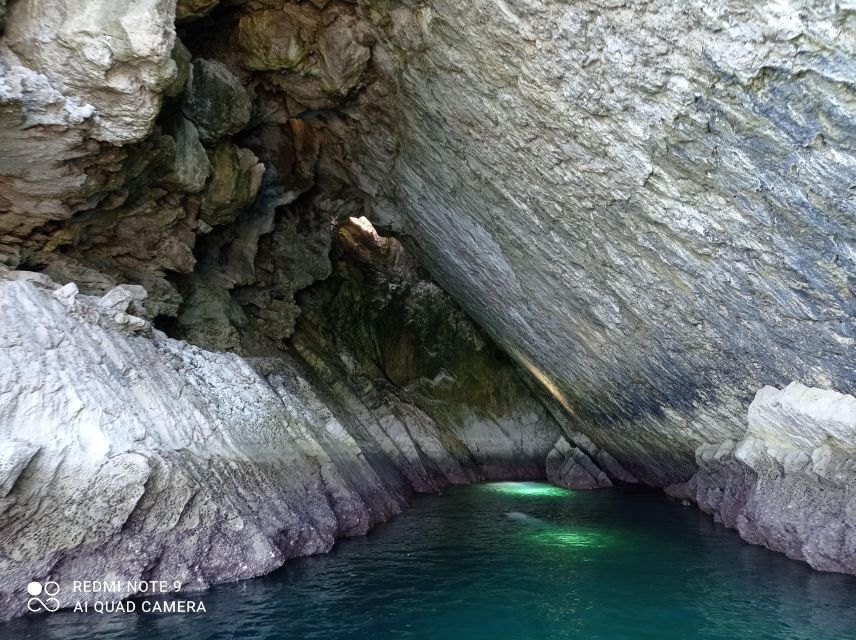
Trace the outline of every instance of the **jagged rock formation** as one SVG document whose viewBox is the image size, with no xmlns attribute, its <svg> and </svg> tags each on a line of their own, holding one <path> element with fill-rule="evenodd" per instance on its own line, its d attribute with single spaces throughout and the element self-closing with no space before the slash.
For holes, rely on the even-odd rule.
<svg viewBox="0 0 856 640">
<path fill-rule="evenodd" d="M 673 495 L 688 497 L 727 526 L 737 529 L 745 540 L 767 546 L 826 571 L 856 572 L 856 462 L 853 457 L 856 438 L 856 397 L 793 383 L 781 390 L 767 386 L 757 393 L 748 411 L 748 429 L 742 439 L 701 446 L 696 453 L 699 470 L 687 484 L 668 488 Z"/>
<path fill-rule="evenodd" d="M 564 437 L 560 437 L 555 443 L 546 460 L 546 473 L 549 480 L 557 485 L 572 488 L 584 489 L 605 488 L 613 486 L 612 479 L 627 483 L 638 483 L 637 479 L 606 451 L 601 450 L 585 435 L 579 432 L 570 434 L 570 442 Z"/>
<path fill-rule="evenodd" d="M 0 435 L 0 617 L 22 613 L 26 603 L 18 596 L 29 580 L 146 579 L 181 580 L 190 588 L 259 575 L 280 566 L 287 558 L 329 550 L 336 537 L 361 534 L 403 508 L 414 491 L 433 491 L 450 483 L 535 473 L 558 429 L 540 405 L 521 390 L 508 415 L 497 416 L 514 434 L 503 433 L 498 422 L 463 424 L 462 434 L 386 390 L 355 387 L 369 380 L 345 373 L 329 382 L 288 356 L 247 361 L 234 354 L 210 352 L 166 337 L 139 315 L 145 292 L 139 287 L 119 287 L 99 299 L 79 294 L 73 283 L 60 287 L 39 273 L 5 272 L 0 279 Z M 484 381 L 485 394 L 497 396 L 509 388 Z"/>
<path fill-rule="evenodd" d="M 792 381 L 847 393 L 856 391 L 854 148 L 856 42 L 853 9 L 809 3 L 642 3 L 469 0 L 291 0 L 93 2 L 0 2 L 0 263 L 13 269 L 0 286 L 0 499 L 9 583 L 58 571 L 105 571 L 126 555 L 140 577 L 171 573 L 198 584 L 259 574 L 293 555 L 328 549 L 334 536 L 360 532 L 400 509 L 409 493 L 482 477 L 543 476 L 570 486 L 605 486 L 613 480 L 685 485 L 684 492 L 747 537 L 827 569 L 852 571 L 852 430 L 835 429 L 834 443 L 817 441 L 818 410 L 801 408 L 785 421 L 757 400 L 745 435 L 745 413 L 757 388 Z M 795 388 L 785 396 L 814 394 L 811 407 L 839 402 L 833 393 Z M 76 516 L 59 528 L 59 508 L 69 499 Z M 66 495 L 70 486 L 91 501 L 88 508 Z"/>
</svg>

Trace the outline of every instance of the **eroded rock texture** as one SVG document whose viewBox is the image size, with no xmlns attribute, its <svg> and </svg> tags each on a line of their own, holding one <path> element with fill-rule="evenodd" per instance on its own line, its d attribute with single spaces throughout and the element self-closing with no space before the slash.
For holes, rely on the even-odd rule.
<svg viewBox="0 0 856 640">
<path fill-rule="evenodd" d="M 0 264 L 16 269 L 0 283 L 0 538 L 6 551 L 0 608 L 13 614 L 8 593 L 36 576 L 101 577 L 121 564 L 138 577 L 183 577 L 196 585 L 260 574 L 292 556 L 327 549 L 335 536 L 359 533 L 399 510 L 410 493 L 483 477 L 544 476 L 567 486 L 604 486 L 612 482 L 690 483 L 692 497 L 747 537 L 827 569 L 852 571 L 852 429 L 836 429 L 835 444 L 815 442 L 823 412 L 856 390 L 854 147 L 856 34 L 853 8 L 805 2 L 576 2 L 507 0 L 105 1 L 0 1 Z M 785 420 L 757 399 L 745 434 L 745 415 L 756 389 L 795 381 L 819 390 L 782 392 L 816 397 Z"/>
<path fill-rule="evenodd" d="M 783 390 L 765 386 L 756 394 L 748 413 L 749 427 L 742 439 L 701 446 L 696 453 L 699 470 L 688 483 L 667 490 L 674 495 L 686 495 L 727 526 L 737 529 L 746 540 L 770 547 L 822 570 L 856 573 L 856 461 L 853 454 L 856 437 L 856 397 L 792 383 Z"/>
<path fill-rule="evenodd" d="M 856 124 L 856 15 L 842 5 L 801 2 L 650 2 L 443 0 L 420 2 L 367 0 L 361 5 L 379 35 L 374 57 L 388 80 L 394 129 L 379 136 L 367 129 L 363 138 L 364 186 L 374 195 L 374 221 L 413 238 L 433 276 L 502 347 L 549 388 L 593 441 L 646 481 L 662 485 L 689 477 L 695 468 L 694 451 L 701 443 L 740 438 L 752 394 L 764 385 L 798 382 L 845 392 L 854 392 L 856 209 L 854 205 Z"/>
<path fill-rule="evenodd" d="M 606 451 L 601 450 L 584 434 L 577 432 L 570 435 L 569 440 L 562 436 L 557 440 L 546 459 L 546 472 L 548 480 L 560 486 L 582 489 L 607 488 L 613 486 L 613 480 L 629 483 L 638 483 L 637 479 Z"/>
<path fill-rule="evenodd" d="M 146 293 L 139 287 L 119 287 L 100 299 L 80 294 L 73 283 L 60 287 L 38 273 L 6 272 L 0 278 L 0 446 L 0 616 L 23 613 L 22 590 L 29 580 L 178 579 L 192 588 L 259 575 L 280 566 L 287 558 L 329 550 L 336 537 L 360 534 L 404 508 L 412 493 L 483 478 L 536 474 L 558 429 L 543 407 L 518 387 L 518 401 L 507 414 L 490 415 L 476 410 L 458 433 L 441 412 L 411 404 L 405 394 L 372 388 L 371 378 L 350 372 L 314 370 L 287 356 L 247 360 L 233 354 L 207 351 L 167 337 L 139 315 Z M 496 398 L 511 386 L 486 383 L 484 392 Z M 506 362 L 499 376 L 517 374 Z M 464 412 L 466 400 L 447 409 Z"/>
<path fill-rule="evenodd" d="M 480 477 L 501 478 L 544 478 L 545 458 L 561 429 L 548 410 L 529 390 L 524 375 L 409 258 L 395 239 L 380 237 L 365 218 L 353 218 L 338 229 L 333 252 L 336 270 L 333 276 L 299 294 L 302 312 L 291 344 L 322 378 L 338 401 L 346 406 L 368 406 L 375 415 L 389 421 L 401 415 L 408 429 L 422 431 L 429 424 L 445 437 L 437 464 L 448 458 L 450 449 L 460 460 L 469 480 Z M 429 448 L 421 452 L 430 459 L 436 455 Z"/>
</svg>

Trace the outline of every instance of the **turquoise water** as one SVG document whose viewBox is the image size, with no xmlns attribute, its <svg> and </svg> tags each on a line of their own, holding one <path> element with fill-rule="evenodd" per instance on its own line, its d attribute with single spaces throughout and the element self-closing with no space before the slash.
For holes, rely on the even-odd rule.
<svg viewBox="0 0 856 640">
<path fill-rule="evenodd" d="M 759 547 L 749 545 L 693 508 L 683 507 L 657 492 L 634 488 L 571 492 L 536 483 L 491 483 L 451 489 L 445 495 L 420 497 L 406 513 L 362 538 L 341 541 L 331 554 L 294 561 L 274 575 L 201 593 L 208 613 L 178 615 L 61 613 L 0 625 L 0 638 L 160 640 L 291 639 L 357 640 L 391 638 L 445 640 L 649 639 L 760 640 L 853 640 L 856 636 L 856 577 L 814 572 L 806 566 Z"/>
</svg>

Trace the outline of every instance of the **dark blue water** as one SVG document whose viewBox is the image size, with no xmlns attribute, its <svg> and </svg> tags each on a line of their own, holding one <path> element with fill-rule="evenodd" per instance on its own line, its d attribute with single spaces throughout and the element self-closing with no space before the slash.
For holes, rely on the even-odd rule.
<svg viewBox="0 0 856 640">
<path fill-rule="evenodd" d="M 446 495 L 421 497 L 406 513 L 363 538 L 341 541 L 330 555 L 293 561 L 275 575 L 235 585 L 218 587 L 201 595 L 208 613 L 185 615 L 61 613 L 0 625 L 0 638 L 163 640 L 201 640 L 238 638 L 317 639 L 545 640 L 552 639 L 849 640 L 856 638 L 856 577 L 814 572 L 803 564 L 746 543 L 693 508 L 683 507 L 657 492 L 631 488 L 585 492 L 568 492 L 536 483 L 492 483 L 452 489 Z"/>
</svg>

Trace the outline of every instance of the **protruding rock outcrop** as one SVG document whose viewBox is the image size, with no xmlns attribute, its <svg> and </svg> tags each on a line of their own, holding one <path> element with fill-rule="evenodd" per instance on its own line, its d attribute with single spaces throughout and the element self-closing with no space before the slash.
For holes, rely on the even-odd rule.
<svg viewBox="0 0 856 640">
<path fill-rule="evenodd" d="M 442 379 L 427 382 L 413 375 L 409 391 L 382 387 L 357 362 L 315 343 L 316 351 L 303 350 L 313 367 L 289 356 L 247 360 L 234 354 L 206 351 L 153 330 L 145 316 L 143 288 L 123 285 L 98 298 L 81 294 L 73 283 L 59 287 L 41 273 L 0 271 L 0 509 L 0 618 L 22 613 L 26 602 L 18 597 L 30 580 L 47 578 L 60 582 L 101 578 L 181 580 L 189 589 L 258 575 L 276 568 L 289 557 L 328 551 L 336 537 L 361 534 L 403 508 L 414 491 L 432 491 L 451 483 L 535 473 L 558 429 L 541 405 L 526 392 L 510 365 L 481 387 L 486 399 L 472 398 Z M 328 371 L 322 357 L 338 368 Z"/>
<path fill-rule="evenodd" d="M 546 471 L 548 480 L 560 486 L 579 489 L 590 489 L 611 487 L 612 483 L 605 473 L 595 464 L 587 454 L 580 449 L 569 444 L 564 437 L 558 440 L 546 460 Z"/>
<path fill-rule="evenodd" d="M 766 386 L 757 393 L 748 413 L 749 427 L 744 437 L 737 442 L 729 440 L 700 447 L 696 455 L 699 471 L 687 484 L 668 488 L 672 495 L 689 497 L 727 526 L 737 529 L 743 538 L 805 561 L 817 569 L 856 573 L 856 413 L 856 397 L 793 383 L 781 390 Z"/>
<path fill-rule="evenodd" d="M 630 483 L 635 483 L 639 481 L 608 453 L 600 449 L 584 434 L 577 432 L 569 436 L 570 442 L 563 436 L 556 442 L 546 460 L 546 471 L 548 479 L 558 485 L 570 488 L 589 489 L 611 487 L 614 480 Z"/>
</svg>

